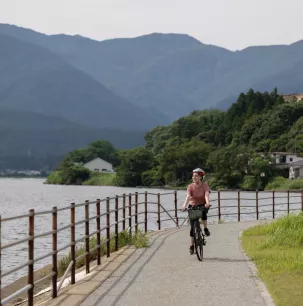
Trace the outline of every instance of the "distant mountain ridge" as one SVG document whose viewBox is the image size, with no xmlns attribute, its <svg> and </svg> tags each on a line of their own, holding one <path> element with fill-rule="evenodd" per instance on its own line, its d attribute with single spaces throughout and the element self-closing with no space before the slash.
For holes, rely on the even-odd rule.
<svg viewBox="0 0 303 306">
<path fill-rule="evenodd" d="M 188 114 L 192 110 L 218 107 L 226 108 L 232 104 L 240 93 L 252 88 L 263 91 L 271 91 L 275 86 L 283 94 L 303 91 L 303 75 L 298 73 L 298 68 L 303 60 L 303 40 L 289 45 L 261 46 L 249 47 L 239 51 L 232 51 L 211 45 L 206 45 L 188 35 L 154 33 L 134 38 L 120 38 L 102 41 L 97 41 L 77 35 L 73 36 L 65 35 L 46 35 L 14 26 L 1 24 L 0 32 L 44 47 L 59 55 L 75 67 L 85 72 L 114 92 L 159 118 L 162 123 L 168 123 L 180 117 Z"/>
<path fill-rule="evenodd" d="M 65 152 L 78 146 L 86 145 L 88 140 L 105 139 L 111 141 L 120 148 L 144 144 L 143 136 L 145 132 L 158 125 L 166 125 L 179 118 L 187 115 L 194 110 L 213 108 L 227 109 L 237 98 L 241 92 L 245 92 L 250 88 L 262 91 L 271 91 L 275 86 L 282 95 L 303 92 L 303 40 L 289 45 L 263 46 L 250 47 L 235 52 L 217 46 L 207 45 L 188 35 L 155 33 L 134 38 L 121 38 L 103 41 L 97 41 L 77 35 L 47 35 L 12 25 L 0 24 L 0 132 L 1 136 L 0 157 L 11 153 L 26 152 L 29 142 L 40 155 L 46 154 L 46 150 Z M 20 127 L 30 125 L 35 122 L 25 135 Z M 38 148 L 39 142 L 47 144 L 44 150 Z M 5 116 L 11 120 L 11 125 L 5 120 Z"/>
<path fill-rule="evenodd" d="M 72 66 L 59 56 L 42 47 L 30 43 L 26 43 L 6 35 L 0 34 L 0 71 L 4 71 L 0 77 L 0 106 L 9 109 L 33 111 L 34 112 L 63 118 L 89 126 L 99 128 L 104 127 L 130 129 L 145 129 L 153 127 L 158 121 L 140 108 L 111 92 L 105 87 L 90 76 Z"/>
</svg>

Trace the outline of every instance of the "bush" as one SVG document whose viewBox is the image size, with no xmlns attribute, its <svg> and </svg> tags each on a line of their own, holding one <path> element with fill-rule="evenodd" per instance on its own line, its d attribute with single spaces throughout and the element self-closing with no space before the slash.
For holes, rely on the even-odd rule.
<svg viewBox="0 0 303 306">
<path fill-rule="evenodd" d="M 243 190 L 252 190 L 263 189 L 262 183 L 261 179 L 257 178 L 256 176 L 250 175 L 245 175 L 244 178 L 243 183 L 240 185 Z"/>
<path fill-rule="evenodd" d="M 52 172 L 51 172 L 47 178 L 46 183 L 49 184 L 63 184 L 62 171 L 54 171 Z"/>
<path fill-rule="evenodd" d="M 112 173 L 100 173 L 92 172 L 89 179 L 83 182 L 83 185 L 106 186 L 115 186 L 116 184 L 116 174 Z"/>
<path fill-rule="evenodd" d="M 270 182 L 269 182 L 265 188 L 265 190 L 274 190 L 272 189 L 279 190 L 285 190 L 289 189 L 292 190 L 296 190 L 303 189 L 303 179 L 298 179 L 292 180 L 284 178 L 279 176 L 280 177 L 277 177 Z"/>
<path fill-rule="evenodd" d="M 285 185 L 287 183 L 287 179 L 281 176 L 277 176 L 279 177 L 276 177 L 272 180 L 269 182 L 265 188 L 265 190 L 272 190 L 277 189 L 283 185 Z"/>
</svg>

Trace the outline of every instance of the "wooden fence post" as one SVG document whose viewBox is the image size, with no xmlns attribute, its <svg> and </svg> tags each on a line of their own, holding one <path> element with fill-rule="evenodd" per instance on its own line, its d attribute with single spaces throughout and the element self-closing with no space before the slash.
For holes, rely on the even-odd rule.
<svg viewBox="0 0 303 306">
<path fill-rule="evenodd" d="M 97 215 L 96 220 L 97 238 L 97 244 L 99 247 L 97 249 L 97 265 L 101 265 L 101 249 L 100 245 L 101 243 L 100 220 L 100 199 L 97 199 L 96 204 L 96 213 Z"/>
<path fill-rule="evenodd" d="M 259 219 L 259 199 L 258 190 L 256 190 L 256 217 L 258 221 Z"/>
<path fill-rule="evenodd" d="M 125 231 L 126 225 L 126 219 L 125 221 L 126 215 L 126 196 L 127 195 L 123 194 L 123 208 L 122 212 L 123 216 L 122 214 L 123 219 L 122 224 L 123 231 Z"/>
<path fill-rule="evenodd" d="M 174 191 L 174 200 L 175 208 L 175 212 L 176 226 L 179 226 L 178 213 L 177 198 L 177 191 Z"/>
<path fill-rule="evenodd" d="M 71 247 L 71 261 L 73 261 L 72 267 L 71 270 L 71 284 L 75 284 L 75 273 L 76 259 L 75 261 L 76 256 L 75 247 L 76 247 L 75 242 L 75 203 L 71 203 L 71 211 L 70 209 L 71 215 L 70 217 L 71 221 L 71 243 L 70 241 Z"/>
<path fill-rule="evenodd" d="M 159 192 L 157 196 L 158 198 L 158 230 L 161 230 L 161 221 L 160 217 L 161 219 L 160 210 L 160 206 L 161 208 L 160 203 L 160 194 Z"/>
<path fill-rule="evenodd" d="M 57 207 L 53 207 L 52 210 L 52 232 L 53 230 L 52 237 L 52 252 L 53 250 L 52 259 L 52 270 L 53 274 L 52 279 L 52 298 L 56 298 L 57 296 L 57 280 L 58 276 L 57 259 Z"/>
<path fill-rule="evenodd" d="M 287 195 L 287 201 L 288 199 L 287 204 L 287 208 L 288 214 L 289 216 L 290 210 L 290 193 L 288 188 Z"/>
<path fill-rule="evenodd" d="M 118 236 L 118 203 L 119 199 L 118 195 L 116 195 L 115 202 L 115 251 L 119 250 L 118 249 L 118 243 L 119 245 Z"/>
<path fill-rule="evenodd" d="M 146 234 L 148 227 L 148 223 L 147 223 L 148 221 L 148 217 L 147 219 L 148 215 L 147 216 L 148 212 L 147 209 L 148 211 L 147 196 L 147 191 L 145 191 L 145 204 L 144 202 L 145 206 L 145 232 Z"/>
<path fill-rule="evenodd" d="M 272 197 L 273 203 L 272 201 L 273 205 L 273 219 L 275 219 L 275 190 L 272 190 Z"/>
<path fill-rule="evenodd" d="M 221 197 L 220 190 L 218 190 L 218 220 L 220 223 L 221 219 Z"/>
<path fill-rule="evenodd" d="M 128 206 L 129 210 L 129 232 L 131 236 L 132 234 L 132 195 L 133 194 L 129 193 L 129 206 L 128 204 L 129 208 Z"/>
<path fill-rule="evenodd" d="M 89 234 L 89 202 L 87 199 L 85 202 L 85 253 L 86 251 L 85 257 L 86 274 L 90 273 L 90 255 Z"/>
<path fill-rule="evenodd" d="M 135 195 L 135 232 L 137 235 L 138 229 L 138 192 L 136 192 Z"/>
<path fill-rule="evenodd" d="M 29 212 L 29 216 L 28 233 L 29 237 L 28 246 L 28 284 L 31 285 L 31 289 L 28 290 L 28 304 L 29 306 L 33 306 L 34 304 L 34 300 L 33 302 L 34 296 L 34 222 L 35 210 L 30 208 Z"/>
<path fill-rule="evenodd" d="M 240 207 L 240 190 L 238 190 L 238 221 L 239 223 L 241 219 L 240 214 L 241 216 Z"/>
<path fill-rule="evenodd" d="M 106 199 L 106 213 L 107 211 L 106 218 L 106 225 L 107 223 L 106 231 L 107 247 L 107 257 L 110 257 L 110 200 L 108 196 Z"/>
</svg>

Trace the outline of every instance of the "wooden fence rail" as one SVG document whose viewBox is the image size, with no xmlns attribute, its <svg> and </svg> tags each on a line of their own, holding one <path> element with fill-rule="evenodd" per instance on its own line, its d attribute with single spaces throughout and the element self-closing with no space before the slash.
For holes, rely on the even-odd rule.
<svg viewBox="0 0 303 306">
<path fill-rule="evenodd" d="M 5 304 L 27 292 L 27 301 L 30 306 L 34 304 L 34 291 L 36 283 L 51 278 L 52 298 L 56 298 L 65 278 L 70 274 L 71 285 L 76 283 L 76 262 L 84 257 L 86 274 L 90 272 L 90 255 L 96 250 L 96 264 L 101 266 L 101 247 L 106 244 L 106 256 L 110 258 L 110 241 L 114 238 L 114 250 L 117 251 L 119 247 L 119 232 L 128 231 L 130 235 L 138 233 L 139 229 L 148 232 L 148 215 L 155 216 L 158 230 L 162 229 L 162 223 L 173 221 L 173 226 L 179 226 L 179 220 L 188 218 L 180 215 L 180 209 L 184 199 L 178 200 L 177 191 L 159 194 L 145 192 L 118 196 L 113 198 L 99 199 L 91 202 L 87 201 L 81 204 L 71 203 L 69 207 L 60 208 L 54 207 L 49 211 L 36 212 L 31 208 L 28 214 L 6 218 L 0 218 L 0 232 L 7 222 L 28 217 L 28 238 L 2 245 L 1 246 L 0 259 L 4 250 L 24 242 L 28 242 L 28 261 L 19 266 L 4 272 L 0 269 L 1 283 L 3 278 L 27 266 L 27 285 L 9 296 L 2 297 L 0 290 L 0 306 Z M 261 214 L 270 213 L 273 219 L 277 217 L 277 212 L 303 211 L 303 191 L 283 191 L 287 194 L 279 197 L 280 191 L 263 192 L 255 191 L 255 198 L 245 198 L 246 192 L 221 190 L 217 192 L 217 198 L 211 197 L 212 207 L 208 217 L 217 218 L 218 222 L 222 221 L 225 216 L 236 216 L 239 222 L 242 215 L 255 214 L 258 221 Z M 50 256 L 52 260 L 52 273 L 34 282 L 34 270 L 35 262 Z M 35 239 L 46 236 L 52 236 L 52 252 L 35 259 Z M 52 218 L 51 231 L 44 233 L 35 233 L 35 216 L 50 214 Z M 70 262 L 58 285 L 58 253 L 69 249 L 70 255 Z M 69 228 L 70 234 L 70 243 L 58 249 L 58 233 Z M 70 223 L 58 229 L 58 216 L 61 211 L 70 210 Z M 76 240 L 76 226 L 84 223 L 84 235 Z M 76 257 L 76 245 L 79 241 L 84 243 L 84 253 Z M 76 209 L 84 209 L 84 219 L 76 222 Z M 93 235 L 97 239 L 95 248 L 90 248 L 90 239 Z M 95 204 L 95 215 L 89 216 L 91 204 Z M 162 200 L 168 197 L 168 206 L 163 205 Z M 101 214 L 101 203 L 105 204 L 105 212 Z M 246 205 L 244 201 L 253 201 L 255 205 Z M 287 205 L 287 209 L 278 209 L 278 205 Z M 151 196 L 156 197 L 156 201 L 147 201 Z M 297 202 L 290 202 L 290 198 L 299 198 Z M 144 201 L 139 202 L 139 195 L 144 196 Z M 232 193 L 237 197 L 223 197 Z M 101 227 L 101 219 L 104 220 L 105 226 Z M 263 200 L 270 201 L 270 203 L 261 204 Z M 300 208 L 292 208 L 292 205 L 300 205 Z M 155 210 L 150 210 L 150 206 L 157 206 Z M 143 221 L 139 222 L 139 215 L 142 215 Z M 242 211 L 247 208 L 255 210 L 252 211 Z M 94 220 L 96 229 L 92 229 L 93 221 Z M 272 207 L 268 210 L 261 210 L 265 207 Z M 106 239 L 102 241 L 101 232 Z M 119 220 L 119 211 L 121 211 L 122 216 Z M 111 201 L 115 202 L 111 210 Z M 230 212 L 233 207 L 237 212 Z M 163 219 L 163 214 L 170 218 Z M 278 202 L 284 198 L 286 202 Z M 229 205 L 234 201 L 236 205 Z M 125 226 L 128 219 L 128 227 Z M 217 212 L 212 215 L 212 211 Z M 227 208 L 229 212 L 225 212 Z"/>
</svg>

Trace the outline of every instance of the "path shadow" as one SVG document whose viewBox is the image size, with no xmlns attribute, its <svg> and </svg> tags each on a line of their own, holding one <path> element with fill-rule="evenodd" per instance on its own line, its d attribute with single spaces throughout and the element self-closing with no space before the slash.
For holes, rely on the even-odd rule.
<svg viewBox="0 0 303 306">
<path fill-rule="evenodd" d="M 132 268 L 144 254 L 150 250 L 150 247 L 154 245 L 157 240 L 161 237 L 166 234 L 165 238 L 161 241 L 161 242 L 155 249 L 147 258 L 144 262 L 140 267 L 137 272 L 134 276 L 129 282 L 127 286 L 118 294 L 116 298 L 111 305 L 111 306 L 113 306 L 117 304 L 123 295 L 131 286 L 135 281 L 143 269 L 155 255 L 157 252 L 165 242 L 167 238 L 174 234 L 179 232 L 180 230 L 176 231 L 173 231 L 170 233 L 165 232 L 162 234 L 156 236 L 149 245 L 140 255 L 119 277 L 115 282 L 113 282 L 111 286 L 101 295 L 99 297 L 94 303 L 93 306 L 101 305 L 103 300 L 107 295 L 120 281 L 127 273 L 128 271 L 132 269 Z M 81 304 L 81 305 L 85 305 L 85 299 Z M 99 286 L 98 288 L 95 290 L 98 290 Z M 93 292 L 90 294 L 94 294 Z"/>
</svg>

